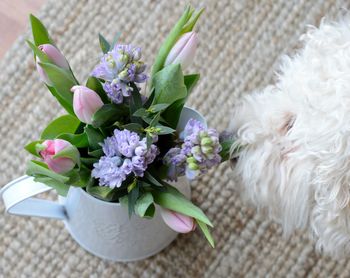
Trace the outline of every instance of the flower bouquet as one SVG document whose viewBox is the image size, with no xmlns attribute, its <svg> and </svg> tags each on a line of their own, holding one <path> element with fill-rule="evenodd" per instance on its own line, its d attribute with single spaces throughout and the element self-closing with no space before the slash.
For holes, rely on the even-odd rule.
<svg viewBox="0 0 350 278">
<path fill-rule="evenodd" d="M 202 210 L 185 197 L 176 187 L 176 180 L 184 175 L 191 181 L 211 168 L 228 159 L 232 139 L 227 136 L 222 136 L 214 129 L 208 128 L 197 114 L 180 124 L 180 119 L 185 110 L 194 112 L 185 106 L 185 102 L 200 78 L 199 74 L 186 74 L 186 68 L 194 57 L 198 41 L 198 35 L 193 30 L 203 10 L 196 11 L 189 5 L 161 46 L 149 76 L 142 58 L 140 48 L 132 45 L 126 45 L 118 43 L 118 35 L 110 44 L 102 35 L 98 37 L 103 54 L 84 85 L 78 81 L 67 61 L 48 34 L 43 24 L 34 16 L 30 16 L 33 38 L 28 44 L 33 51 L 37 70 L 48 89 L 68 113 L 53 120 L 42 132 L 40 138 L 26 145 L 25 149 L 38 159 L 28 162 L 27 173 L 37 181 L 55 189 L 59 195 L 65 196 L 71 187 L 77 187 L 94 197 L 106 202 L 119 203 L 125 207 L 130 217 L 134 214 L 143 218 L 152 218 L 155 214 L 157 205 L 165 223 L 176 232 L 185 233 L 193 231 L 197 225 L 213 247 L 214 242 L 208 228 L 213 226 Z M 144 83 L 143 89 L 139 86 Z"/>
</svg>

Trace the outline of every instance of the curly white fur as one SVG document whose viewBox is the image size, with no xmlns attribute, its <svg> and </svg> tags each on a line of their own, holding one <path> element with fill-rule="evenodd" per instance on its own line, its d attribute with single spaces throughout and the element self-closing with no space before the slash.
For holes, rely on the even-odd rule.
<svg viewBox="0 0 350 278">
<path fill-rule="evenodd" d="M 294 57 L 283 57 L 277 83 L 261 91 L 246 95 L 234 109 L 231 127 L 237 137 L 236 144 L 242 146 L 240 152 L 232 155 L 237 157 L 235 171 L 242 181 L 246 194 L 252 202 L 262 209 L 266 210 L 273 219 L 282 223 L 285 233 L 290 235 L 295 229 L 308 228 L 317 241 L 316 248 L 338 257 L 350 254 L 350 20 L 344 19 L 336 23 L 323 21 L 318 29 L 313 27 L 301 38 L 305 45 Z"/>
</svg>

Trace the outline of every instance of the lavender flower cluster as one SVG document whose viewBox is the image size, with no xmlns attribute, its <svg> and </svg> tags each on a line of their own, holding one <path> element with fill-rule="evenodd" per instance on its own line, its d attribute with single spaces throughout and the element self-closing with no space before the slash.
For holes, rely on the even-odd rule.
<svg viewBox="0 0 350 278">
<path fill-rule="evenodd" d="M 136 176 L 142 177 L 149 164 L 152 163 L 158 154 L 158 150 L 157 146 L 153 144 L 147 149 L 146 138 L 141 139 L 137 133 L 126 130 L 120 130 L 116 129 L 113 136 L 107 137 L 102 145 L 104 154 L 97 163 L 93 164 L 92 177 L 99 179 L 100 186 L 108 186 L 112 188 L 120 187 L 129 174 L 133 173 Z"/>
<path fill-rule="evenodd" d="M 99 64 L 94 69 L 91 74 L 91 75 L 104 80 L 103 88 L 113 103 L 122 103 L 125 97 L 129 97 L 132 92 L 131 82 L 142 83 L 147 80 L 147 75 L 143 73 L 147 67 L 141 60 L 141 50 L 139 47 L 135 47 L 131 45 L 115 45 L 115 47 L 110 51 L 103 55 Z"/>
<path fill-rule="evenodd" d="M 200 174 L 208 171 L 212 167 L 220 163 L 222 158 L 219 154 L 222 148 L 219 142 L 219 135 L 215 129 L 206 129 L 203 124 L 194 119 L 190 119 L 188 122 L 182 135 L 183 139 L 183 144 L 179 147 L 171 148 L 164 157 L 164 163 L 169 167 L 168 176 L 169 180 L 176 181 L 179 176 L 186 175 L 188 179 L 193 179 Z"/>
</svg>

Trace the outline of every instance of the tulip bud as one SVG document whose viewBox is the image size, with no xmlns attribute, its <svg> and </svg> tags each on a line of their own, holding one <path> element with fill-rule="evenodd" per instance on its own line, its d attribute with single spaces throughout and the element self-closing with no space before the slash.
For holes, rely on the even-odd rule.
<svg viewBox="0 0 350 278">
<path fill-rule="evenodd" d="M 41 144 L 37 144 L 37 148 L 44 161 L 51 170 L 57 173 L 64 173 L 68 172 L 74 168 L 76 164 L 79 159 L 79 152 L 72 144 L 65 140 L 59 139 L 55 139 L 53 140 L 46 140 Z M 62 155 L 59 154 L 62 153 Z"/>
<path fill-rule="evenodd" d="M 99 95 L 94 91 L 84 86 L 73 86 L 70 90 L 74 93 L 73 102 L 73 108 L 76 115 L 80 121 L 88 124 L 92 124 L 92 117 L 96 111 L 98 111 L 104 104 L 101 99 Z"/>
<path fill-rule="evenodd" d="M 195 222 L 193 218 L 182 214 L 177 212 L 162 208 L 161 208 L 160 212 L 163 219 L 166 224 L 173 230 L 179 233 L 187 233 L 195 230 L 196 226 Z"/>
<path fill-rule="evenodd" d="M 198 38 L 197 33 L 193 32 L 188 32 L 181 36 L 175 44 L 169 53 L 167 57 L 165 62 L 165 66 L 169 65 L 170 64 L 181 64 L 182 69 L 186 68 L 187 67 L 191 64 L 194 58 L 197 47 L 198 42 Z"/>
<path fill-rule="evenodd" d="M 54 46 L 50 44 L 45 44 L 38 46 L 39 50 L 40 50 L 47 55 L 47 56 L 51 61 L 51 62 L 60 67 L 65 69 L 69 69 L 69 65 L 67 61 L 60 51 Z M 46 84 L 50 86 L 54 85 L 52 83 L 43 69 L 39 64 L 40 60 L 39 57 L 36 57 L 36 64 L 37 70 L 42 81 L 46 83 Z"/>
</svg>

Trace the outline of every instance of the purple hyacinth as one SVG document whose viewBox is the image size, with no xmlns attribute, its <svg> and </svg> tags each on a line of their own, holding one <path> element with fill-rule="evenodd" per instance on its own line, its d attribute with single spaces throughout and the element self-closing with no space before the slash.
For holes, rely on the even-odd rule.
<svg viewBox="0 0 350 278">
<path fill-rule="evenodd" d="M 104 80 L 103 88 L 113 103 L 122 103 L 125 97 L 129 97 L 132 92 L 131 82 L 142 83 L 147 80 L 147 75 L 143 73 L 147 67 L 141 60 L 141 50 L 139 47 L 135 47 L 131 45 L 115 45 L 115 47 L 110 51 L 103 55 L 99 64 L 94 69 L 91 74 L 91 75 Z"/>
<path fill-rule="evenodd" d="M 215 129 L 207 129 L 198 121 L 194 119 L 190 119 L 181 135 L 183 142 L 181 148 L 177 147 L 170 149 L 163 159 L 164 163 L 169 167 L 168 176 L 169 180 L 176 180 L 178 176 L 186 175 L 188 179 L 193 179 L 200 174 L 206 172 L 211 168 L 221 162 L 221 157 L 219 154 L 222 148 L 219 142 L 219 135 Z"/>
<path fill-rule="evenodd" d="M 102 145 L 104 154 L 97 163 L 93 164 L 92 177 L 99 179 L 99 186 L 108 186 L 112 188 L 116 187 L 120 187 L 129 174 L 133 173 L 136 176 L 142 177 L 149 164 L 152 163 L 158 154 L 158 148 L 153 143 L 148 150 L 147 147 L 146 138 L 141 139 L 137 133 L 126 130 L 119 131 L 121 130 L 115 129 L 112 137 L 107 137 Z"/>
</svg>

